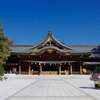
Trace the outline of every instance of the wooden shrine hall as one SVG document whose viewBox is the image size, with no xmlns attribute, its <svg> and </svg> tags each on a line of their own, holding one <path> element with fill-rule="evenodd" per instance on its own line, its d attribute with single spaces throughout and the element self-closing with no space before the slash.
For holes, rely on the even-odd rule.
<svg viewBox="0 0 100 100">
<path fill-rule="evenodd" d="M 9 73 L 24 74 L 36 75 L 47 74 L 56 74 L 60 75 L 73 74 L 82 74 L 83 72 L 83 70 L 81 69 L 86 68 L 88 71 L 88 73 L 94 70 L 95 66 L 100 65 L 100 57 L 91 57 L 91 55 L 93 55 L 91 51 L 92 49 L 98 47 L 95 45 L 70 45 L 70 46 L 63 43 L 59 41 L 55 38 L 51 32 L 49 32 L 46 38 L 39 44 L 35 46 L 31 45 L 12 45 L 11 48 L 11 55 L 10 55 L 6 64 L 4 68 L 5 68 L 5 73 Z"/>
</svg>

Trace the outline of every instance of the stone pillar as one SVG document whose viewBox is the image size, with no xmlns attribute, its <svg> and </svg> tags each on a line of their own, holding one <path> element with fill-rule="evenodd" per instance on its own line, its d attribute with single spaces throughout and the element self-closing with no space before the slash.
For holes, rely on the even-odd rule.
<svg viewBox="0 0 100 100">
<path fill-rule="evenodd" d="M 59 66 L 59 72 L 58 72 L 60 76 L 61 74 L 61 63 Z"/>
<path fill-rule="evenodd" d="M 70 64 L 70 74 L 72 74 L 72 64 Z"/>
<path fill-rule="evenodd" d="M 39 70 L 39 74 L 43 73 L 42 72 L 42 64 L 40 62 L 39 66 L 40 66 Z"/>
<path fill-rule="evenodd" d="M 28 70 L 28 74 L 31 75 L 31 65 L 29 63 Z"/>
<path fill-rule="evenodd" d="M 21 74 L 21 65 L 19 63 L 19 74 Z"/>
</svg>

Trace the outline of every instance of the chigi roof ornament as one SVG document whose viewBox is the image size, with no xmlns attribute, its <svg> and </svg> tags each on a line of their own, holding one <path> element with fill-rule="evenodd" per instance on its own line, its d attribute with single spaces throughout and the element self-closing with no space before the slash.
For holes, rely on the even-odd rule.
<svg viewBox="0 0 100 100">
<path fill-rule="evenodd" d="M 49 30 L 48 35 L 52 35 L 52 32 L 50 31 Z"/>
</svg>

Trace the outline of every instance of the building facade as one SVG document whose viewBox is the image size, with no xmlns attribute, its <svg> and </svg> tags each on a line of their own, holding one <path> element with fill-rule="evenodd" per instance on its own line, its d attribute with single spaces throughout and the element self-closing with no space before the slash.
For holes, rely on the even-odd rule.
<svg viewBox="0 0 100 100">
<path fill-rule="evenodd" d="M 49 32 L 46 39 L 39 44 L 35 46 L 31 45 L 12 45 L 11 48 L 11 55 L 10 55 L 6 64 L 4 68 L 5 68 L 5 73 L 9 73 L 24 74 L 34 75 L 49 74 L 65 75 L 68 74 L 83 74 L 84 72 L 84 68 L 86 71 L 86 73 L 89 73 L 94 70 L 95 66 L 99 66 L 100 64 L 100 56 L 94 56 L 94 54 L 92 52 L 93 49 L 99 47 L 95 45 L 72 45 L 68 46 L 65 44 L 59 41 L 55 38 L 51 32 Z"/>
</svg>

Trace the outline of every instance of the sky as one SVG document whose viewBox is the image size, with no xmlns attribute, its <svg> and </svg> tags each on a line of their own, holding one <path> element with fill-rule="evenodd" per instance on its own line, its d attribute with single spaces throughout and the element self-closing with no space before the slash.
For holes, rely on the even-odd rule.
<svg viewBox="0 0 100 100">
<path fill-rule="evenodd" d="M 47 36 L 48 31 L 51 31 L 56 38 L 66 44 L 70 45 L 75 45 L 79 44 L 84 45 L 88 44 L 91 45 L 100 45 L 100 0 L 0 0 L 0 21 L 3 25 L 6 36 L 10 38 L 13 42 L 14 44 L 18 44 L 35 45 L 39 43 L 44 40 Z"/>
</svg>

